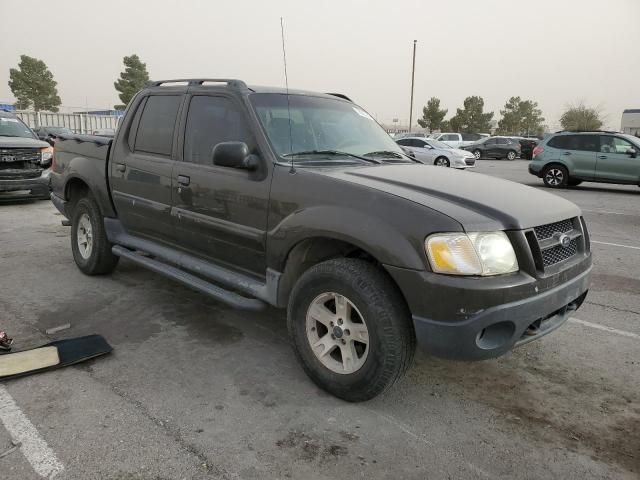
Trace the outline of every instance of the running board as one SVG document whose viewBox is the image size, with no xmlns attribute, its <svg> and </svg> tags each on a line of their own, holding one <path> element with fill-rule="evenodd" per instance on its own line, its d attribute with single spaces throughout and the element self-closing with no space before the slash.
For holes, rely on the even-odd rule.
<svg viewBox="0 0 640 480">
<path fill-rule="evenodd" d="M 263 301 L 257 299 L 244 297 L 236 293 L 222 288 L 177 268 L 145 256 L 121 246 L 116 245 L 112 247 L 113 254 L 117 256 L 126 258 L 148 269 L 208 295 L 230 306 L 241 309 L 252 310 L 261 310 L 267 307 Z"/>
</svg>

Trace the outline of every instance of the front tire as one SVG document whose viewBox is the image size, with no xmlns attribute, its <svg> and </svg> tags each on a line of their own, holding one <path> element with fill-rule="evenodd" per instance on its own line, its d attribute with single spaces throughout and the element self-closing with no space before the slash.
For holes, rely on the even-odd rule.
<svg viewBox="0 0 640 480">
<path fill-rule="evenodd" d="M 506 158 L 511 161 L 515 160 L 517 155 L 517 154 L 515 151 L 511 150 L 507 153 L 507 157 Z"/>
<path fill-rule="evenodd" d="M 82 197 L 75 205 L 73 209 L 71 232 L 71 244 L 73 256 L 76 264 L 81 271 L 88 275 L 98 275 L 110 273 L 114 270 L 120 258 L 111 252 L 112 245 L 107 238 L 102 215 L 96 202 L 90 197 Z"/>
<path fill-rule="evenodd" d="M 442 156 L 435 159 L 434 164 L 435 166 L 450 167 L 450 163 L 449 159 L 443 156 Z"/>
<path fill-rule="evenodd" d="M 477 149 L 473 151 L 473 155 L 475 156 L 476 160 L 480 160 L 482 155 L 482 152 L 478 149 Z"/>
<path fill-rule="evenodd" d="M 560 165 L 548 165 L 544 170 L 542 175 L 543 181 L 546 186 L 550 188 L 562 188 L 567 186 L 568 180 L 568 172 L 566 168 Z"/>
<path fill-rule="evenodd" d="M 326 261 L 314 266 L 305 272 L 295 285 L 289 301 L 287 323 L 294 349 L 306 373 L 318 386 L 339 398 L 352 402 L 369 400 L 393 385 L 405 372 L 412 361 L 415 349 L 415 337 L 408 308 L 396 286 L 384 272 L 374 265 L 363 260 L 342 258 Z"/>
</svg>

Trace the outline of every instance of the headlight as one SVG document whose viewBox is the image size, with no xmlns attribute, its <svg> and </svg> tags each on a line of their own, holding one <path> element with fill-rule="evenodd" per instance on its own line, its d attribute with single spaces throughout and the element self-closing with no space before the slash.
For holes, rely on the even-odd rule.
<svg viewBox="0 0 640 480">
<path fill-rule="evenodd" d="M 428 259 L 434 272 L 439 273 L 458 275 L 480 275 L 485 276 L 503 274 L 518 271 L 519 267 L 516 256 L 510 241 L 504 232 L 477 232 L 475 233 L 447 233 L 430 235 L 425 241 L 425 247 Z"/>
<path fill-rule="evenodd" d="M 44 164 L 51 160 L 53 155 L 53 148 L 51 147 L 46 147 L 41 149 L 41 163 Z"/>
</svg>

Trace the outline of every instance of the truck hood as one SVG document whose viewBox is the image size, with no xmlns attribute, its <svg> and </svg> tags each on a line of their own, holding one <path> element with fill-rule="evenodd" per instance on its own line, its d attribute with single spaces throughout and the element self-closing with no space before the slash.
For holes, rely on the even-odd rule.
<svg viewBox="0 0 640 480">
<path fill-rule="evenodd" d="M 382 165 L 336 169 L 314 169 L 315 173 L 332 176 L 341 180 L 385 192 L 440 212 L 458 221 L 466 231 L 518 230 L 546 224 L 578 216 L 582 213 L 575 204 L 560 197 L 525 185 L 477 173 L 424 165 L 388 165 Z"/>
<path fill-rule="evenodd" d="M 7 148 L 43 148 L 51 146 L 47 142 L 41 141 L 33 138 L 21 137 L 8 137 L 0 136 L 0 149 Z"/>
</svg>

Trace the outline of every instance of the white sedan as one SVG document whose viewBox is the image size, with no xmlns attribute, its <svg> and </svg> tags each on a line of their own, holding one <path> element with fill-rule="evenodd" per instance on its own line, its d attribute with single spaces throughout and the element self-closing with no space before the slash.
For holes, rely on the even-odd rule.
<svg viewBox="0 0 640 480">
<path fill-rule="evenodd" d="M 396 143 L 410 150 L 413 154 L 416 160 L 426 164 L 461 169 L 469 168 L 475 166 L 476 158 L 472 153 L 464 150 L 453 148 L 445 143 L 433 139 L 417 137 L 400 138 Z"/>
</svg>

